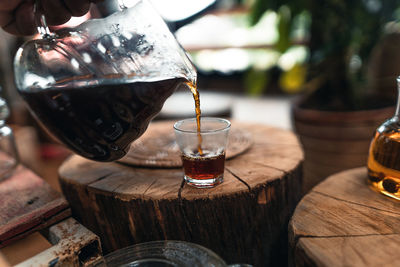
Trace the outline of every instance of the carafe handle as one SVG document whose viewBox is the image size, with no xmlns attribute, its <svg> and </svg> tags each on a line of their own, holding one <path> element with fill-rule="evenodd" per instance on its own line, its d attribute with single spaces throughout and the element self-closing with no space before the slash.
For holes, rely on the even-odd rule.
<svg viewBox="0 0 400 267">
<path fill-rule="evenodd" d="M 35 21 L 38 33 L 41 35 L 42 39 L 51 40 L 55 39 L 55 34 L 51 32 L 47 24 L 46 19 L 42 11 L 41 1 L 40 0 L 36 0 L 34 4 L 34 13 Z"/>
<path fill-rule="evenodd" d="M 120 9 L 123 10 L 128 8 L 128 7 L 136 5 L 139 1 L 140 0 L 119 0 L 117 1 Z"/>
</svg>

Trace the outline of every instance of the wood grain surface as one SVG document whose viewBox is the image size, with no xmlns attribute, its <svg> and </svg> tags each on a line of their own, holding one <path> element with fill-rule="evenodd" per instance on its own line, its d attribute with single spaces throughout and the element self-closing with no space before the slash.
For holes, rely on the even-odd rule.
<svg viewBox="0 0 400 267">
<path fill-rule="evenodd" d="M 400 266 L 400 260 L 397 253 L 400 248 L 400 202 L 385 196 L 370 189 L 367 183 L 367 173 L 366 168 L 362 167 L 341 172 L 331 176 L 311 190 L 299 203 L 289 225 L 289 236 L 291 263 L 296 266 Z"/>
<path fill-rule="evenodd" d="M 61 222 L 48 228 L 44 233 L 49 241 L 53 246 L 30 258 L 16 265 L 15 267 L 45 267 L 54 266 L 81 267 L 96 266 L 95 262 L 101 262 L 102 258 L 102 251 L 101 251 L 99 238 L 72 218 L 69 218 Z"/>
<path fill-rule="evenodd" d="M 31 171 L 20 164 L 12 175 L 8 178 L 0 182 L 0 247 L 3 247 L 13 241 L 28 235 L 33 232 L 45 228 L 70 216 L 71 212 L 67 202 L 60 193 L 51 188 L 46 182 Z"/>
<path fill-rule="evenodd" d="M 253 144 L 248 150 L 226 162 L 223 184 L 210 189 L 198 189 L 190 187 L 183 182 L 183 173 L 181 168 L 159 168 L 137 167 L 114 163 L 93 162 L 74 155 L 62 165 L 59 171 L 62 189 L 72 208 L 73 214 L 81 223 L 100 236 L 106 253 L 132 244 L 156 240 L 184 240 L 202 245 L 214 251 L 230 263 L 239 262 L 253 263 L 257 266 L 281 266 L 287 261 L 287 223 L 301 195 L 301 168 L 303 154 L 296 137 L 292 132 L 266 126 L 233 121 L 231 126 L 245 131 L 252 135 Z"/>
</svg>

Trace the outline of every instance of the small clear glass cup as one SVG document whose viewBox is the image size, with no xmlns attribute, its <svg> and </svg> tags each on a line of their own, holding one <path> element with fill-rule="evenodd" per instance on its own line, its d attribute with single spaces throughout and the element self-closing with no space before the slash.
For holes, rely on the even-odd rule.
<svg viewBox="0 0 400 267">
<path fill-rule="evenodd" d="M 225 159 L 225 154 L 229 131 L 232 124 L 228 120 L 220 118 L 205 117 L 200 119 L 201 131 L 197 132 L 197 123 L 195 118 L 180 120 L 174 124 L 174 129 L 177 143 L 181 151 L 181 156 L 184 173 L 184 180 L 190 185 L 199 188 L 208 188 L 213 187 L 223 182 Z"/>
</svg>

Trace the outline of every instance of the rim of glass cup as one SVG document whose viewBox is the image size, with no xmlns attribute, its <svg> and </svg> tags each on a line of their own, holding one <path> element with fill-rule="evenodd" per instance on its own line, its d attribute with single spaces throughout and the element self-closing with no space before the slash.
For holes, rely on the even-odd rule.
<svg viewBox="0 0 400 267">
<path fill-rule="evenodd" d="M 230 129 L 231 125 L 230 121 L 226 119 L 213 117 L 201 117 L 200 120 L 200 124 L 203 122 L 209 121 L 214 122 L 220 122 L 224 123 L 224 125 L 216 129 L 208 130 L 201 129 L 200 133 L 202 134 L 213 133 L 222 131 Z M 189 133 L 198 134 L 196 126 L 193 130 L 185 130 L 180 128 L 180 126 L 186 122 L 192 122 L 196 124 L 196 118 L 191 118 L 187 119 L 184 119 L 176 122 L 173 127 L 177 131 L 185 133 Z"/>
</svg>

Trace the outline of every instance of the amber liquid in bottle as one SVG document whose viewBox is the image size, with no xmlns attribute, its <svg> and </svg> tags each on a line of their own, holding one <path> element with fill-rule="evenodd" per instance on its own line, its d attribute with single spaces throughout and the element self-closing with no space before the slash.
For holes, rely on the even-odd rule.
<svg viewBox="0 0 400 267">
<path fill-rule="evenodd" d="M 400 200 L 400 129 L 395 127 L 400 125 L 397 119 L 393 118 L 385 123 L 377 130 L 370 146 L 368 162 L 368 175 L 371 186 L 376 190 L 384 194 Z"/>
<path fill-rule="evenodd" d="M 367 165 L 368 167 L 368 180 L 373 189 L 381 193 L 394 198 L 400 200 L 400 118 L 400 94 L 399 96 L 395 116 L 382 124 L 376 131 L 370 146 Z M 400 82 L 400 78 L 397 78 L 398 87 Z M 400 86 L 399 88 L 399 95 L 400 93 Z"/>
</svg>

